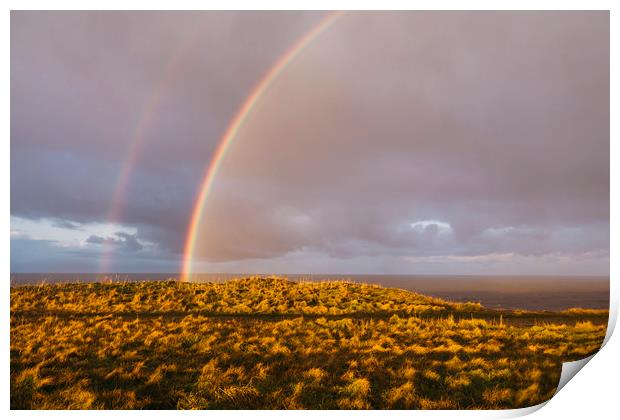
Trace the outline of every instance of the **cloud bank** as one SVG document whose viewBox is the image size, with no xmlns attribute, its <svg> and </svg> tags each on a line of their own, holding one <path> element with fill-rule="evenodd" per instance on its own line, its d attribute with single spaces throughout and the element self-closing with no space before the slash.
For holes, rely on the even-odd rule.
<svg viewBox="0 0 620 420">
<path fill-rule="evenodd" d="M 600 12 L 350 12 L 319 37 L 289 65 L 251 112 L 227 154 L 205 207 L 195 260 L 198 271 L 507 273 L 608 274 L 609 263 L 609 14 Z M 11 215 L 30 221 L 54 220 L 58 226 L 83 233 L 82 252 L 94 267 L 98 248 L 114 248 L 116 266 L 151 272 L 157 254 L 172 272 L 180 260 L 190 214 L 205 170 L 224 131 L 252 88 L 284 51 L 321 20 L 322 13 L 230 12 L 13 12 L 11 30 Z M 117 178 L 140 117 L 160 85 L 167 65 L 197 27 L 201 35 L 188 51 L 146 130 L 146 144 L 132 170 L 119 221 L 107 220 Z M 48 250 L 63 243 L 60 234 L 56 242 L 32 243 L 32 249 L 47 249 L 54 262 L 32 262 L 40 268 L 86 266 L 67 253 Z M 27 266 L 28 239 L 21 237 L 12 250 L 12 266 Z M 125 226 L 106 234 L 90 232 L 89 225 L 110 222 Z"/>
</svg>

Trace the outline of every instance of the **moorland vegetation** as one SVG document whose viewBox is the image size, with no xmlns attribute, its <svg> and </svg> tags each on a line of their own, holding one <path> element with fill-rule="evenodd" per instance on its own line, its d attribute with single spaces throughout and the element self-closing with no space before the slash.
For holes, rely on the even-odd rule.
<svg viewBox="0 0 620 420">
<path fill-rule="evenodd" d="M 285 279 L 252 277 L 220 283 L 142 282 L 43 285 L 11 288 L 11 408 L 34 409 L 246 409 L 261 408 L 286 409 L 397 409 L 516 408 L 538 404 L 551 398 L 558 383 L 562 363 L 591 355 L 600 348 L 606 329 L 608 311 L 575 309 L 559 312 L 500 311 L 487 309 L 477 303 L 454 303 L 402 290 L 348 282 L 295 283 Z"/>
</svg>

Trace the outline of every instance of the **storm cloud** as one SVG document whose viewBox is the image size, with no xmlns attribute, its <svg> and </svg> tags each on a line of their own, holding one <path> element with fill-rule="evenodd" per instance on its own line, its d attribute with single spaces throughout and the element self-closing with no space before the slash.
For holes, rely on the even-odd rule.
<svg viewBox="0 0 620 420">
<path fill-rule="evenodd" d="M 353 12 L 343 15 L 290 63 L 249 113 L 224 158 L 204 209 L 195 257 L 199 271 L 342 272 L 440 272 L 460 270 L 467 264 L 478 272 L 607 274 L 609 267 L 609 14 L 602 12 Z M 84 230 L 85 244 L 113 244 L 129 253 L 156 252 L 180 258 L 190 215 L 205 170 L 224 131 L 258 80 L 292 44 L 319 22 L 324 13 L 13 12 L 11 31 L 11 215 L 34 220 L 53 219 Z M 88 233 L 88 224 L 106 222 L 117 178 L 137 123 L 180 48 L 186 48 L 175 78 L 169 84 L 147 130 L 145 145 L 131 173 L 119 223 L 135 229 L 135 236 L 103 236 Z M 190 47 L 185 46 L 197 29 L 199 35 Z"/>
</svg>

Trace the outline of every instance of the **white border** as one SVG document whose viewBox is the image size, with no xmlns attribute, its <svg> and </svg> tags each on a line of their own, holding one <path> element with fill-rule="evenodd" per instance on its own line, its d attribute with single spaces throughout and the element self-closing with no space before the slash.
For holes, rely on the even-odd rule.
<svg viewBox="0 0 620 420">
<path fill-rule="evenodd" d="M 264 0 L 259 3 L 248 0 L 214 1 L 182 0 L 171 1 L 155 0 L 144 2 L 129 0 L 92 0 L 88 2 L 73 0 L 58 0 L 54 2 L 40 0 L 22 1 L 10 0 L 4 2 L 5 12 L 0 19 L 1 47 L 5 63 L 2 69 L 4 100 L 2 104 L 3 110 L 0 120 L 4 138 L 1 155 L 4 163 L 0 169 L 4 201 L 0 202 L 5 215 L 1 220 L 3 231 L 8 233 L 10 229 L 10 70 L 9 66 L 10 48 L 10 10 L 76 10 L 95 9 L 144 10 L 148 9 L 167 10 L 229 10 L 240 9 L 263 10 L 321 10 L 330 9 L 343 10 L 378 9 L 415 10 L 554 10 L 611 10 L 611 75 L 618 73 L 617 59 L 618 32 L 615 28 L 620 20 L 616 15 L 618 8 L 613 1 L 538 0 L 504 1 L 500 2 L 487 0 L 471 1 L 448 0 L 444 1 L 404 1 L 390 0 L 376 1 L 362 0 L 308 1 Z M 618 359 L 620 345 L 617 338 L 608 341 L 606 345 L 578 375 L 578 379 L 571 381 L 541 410 L 535 412 L 530 418 L 554 418 L 581 419 L 585 416 L 596 418 L 609 418 L 611 413 L 617 412 L 617 392 L 615 387 L 620 369 Z M 500 418 L 511 417 L 526 414 L 530 409 L 498 411 L 417 411 L 363 412 L 329 411 L 325 412 L 255 411 L 250 414 L 242 411 L 210 412 L 174 412 L 152 411 L 146 415 L 156 418 L 166 418 L 180 416 L 194 417 L 239 418 L 249 415 L 257 419 L 283 419 L 291 416 L 315 420 L 317 415 L 328 418 L 351 418 L 362 419 L 388 416 L 392 418 L 428 417 L 437 418 Z M 7 285 L 4 297 L 0 303 L 4 322 L 0 322 L 0 334 L 3 340 L 1 352 L 2 397 L 2 409 L 9 410 L 9 310 L 10 238 L 8 234 L 2 243 L 1 269 L 5 273 Z M 619 226 L 611 219 L 611 289 L 610 326 L 607 341 L 615 325 L 618 311 L 618 292 L 617 287 Z M 618 171 L 612 163 L 618 163 L 617 130 L 612 117 L 611 132 L 611 214 L 619 214 L 617 189 Z M 109 416 L 108 412 L 26 412 L 14 411 L 9 414 L 16 418 L 25 418 L 45 416 L 51 419 Z M 614 98 L 618 98 L 618 86 L 611 77 L 611 115 L 618 115 Z M 113 414 L 121 418 L 134 418 L 142 413 L 131 411 L 120 411 Z"/>
</svg>

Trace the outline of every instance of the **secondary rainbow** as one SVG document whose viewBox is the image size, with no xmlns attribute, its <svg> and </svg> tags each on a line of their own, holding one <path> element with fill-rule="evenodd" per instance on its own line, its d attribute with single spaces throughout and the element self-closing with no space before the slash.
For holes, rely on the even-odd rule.
<svg viewBox="0 0 620 420">
<path fill-rule="evenodd" d="M 294 61 L 297 56 L 323 32 L 342 16 L 345 12 L 337 11 L 329 14 L 285 52 L 255 86 L 230 123 L 221 139 L 209 166 L 206 171 L 195 202 L 187 232 L 181 270 L 181 277 L 182 281 L 188 281 L 192 270 L 192 262 L 196 244 L 197 235 L 202 219 L 203 210 L 212 187 L 215 178 L 225 156 L 236 135 L 249 114 L 262 96 L 287 66 Z"/>
<path fill-rule="evenodd" d="M 140 114 L 132 133 L 122 166 L 117 179 L 110 207 L 106 218 L 107 222 L 113 224 L 121 222 L 124 200 L 129 181 L 139 156 L 146 143 L 148 131 L 156 114 L 165 96 L 181 73 L 184 64 L 205 29 L 205 25 L 198 21 L 188 32 L 169 60 L 161 78 L 158 82 L 155 90 L 149 97 Z M 100 262 L 100 272 L 106 273 L 110 271 L 111 251 L 110 247 L 104 247 Z"/>
</svg>

